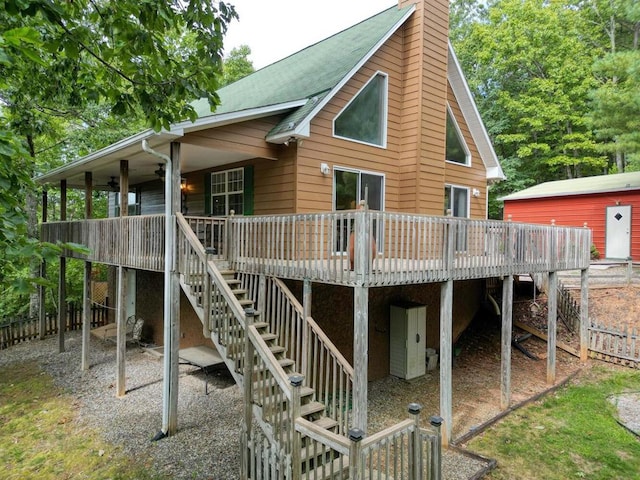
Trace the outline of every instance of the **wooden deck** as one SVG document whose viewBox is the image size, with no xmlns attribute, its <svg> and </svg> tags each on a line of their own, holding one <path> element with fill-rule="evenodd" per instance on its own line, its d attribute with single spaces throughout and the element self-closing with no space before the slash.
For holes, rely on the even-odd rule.
<svg viewBox="0 0 640 480">
<path fill-rule="evenodd" d="M 590 229 L 371 211 L 363 210 L 312 214 L 210 218 L 185 217 L 194 232 L 213 258 L 226 261 L 235 270 L 241 273 L 261 273 L 286 278 L 350 286 L 358 285 L 372 287 L 472 279 L 588 268 L 591 239 Z M 161 272 L 164 267 L 164 214 L 96 220 L 46 223 L 42 225 L 42 240 L 52 242 L 71 242 L 87 246 L 92 253 L 86 256 L 71 250 L 65 252 L 66 256 L 107 264 Z M 352 257 L 357 249 L 364 250 L 363 261 Z"/>
</svg>

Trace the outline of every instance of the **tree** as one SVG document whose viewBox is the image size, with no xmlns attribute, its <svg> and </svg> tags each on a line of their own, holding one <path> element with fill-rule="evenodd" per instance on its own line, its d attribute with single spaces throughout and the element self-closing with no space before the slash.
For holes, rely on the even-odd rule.
<svg viewBox="0 0 640 480">
<path fill-rule="evenodd" d="M 254 72 L 255 70 L 252 62 L 248 58 L 251 54 L 251 50 L 249 46 L 245 45 L 241 45 L 240 47 L 232 49 L 228 57 L 223 60 L 223 77 L 221 82 L 221 86 L 225 86 L 238 80 Z"/>
<path fill-rule="evenodd" d="M 607 160 L 597 149 L 597 142 L 587 122 L 589 92 L 596 86 L 591 70 L 593 63 L 601 54 L 600 50 L 593 47 L 597 35 L 577 6 L 562 0 L 499 0 L 488 4 L 486 13 L 471 25 L 465 25 L 465 35 L 457 35 L 456 49 L 499 157 L 506 163 L 511 175 L 507 181 L 492 190 L 492 202 L 497 195 L 544 181 L 583 176 L 602 172 Z"/>
<path fill-rule="evenodd" d="M 640 157 L 640 6 L 635 0 L 593 0 L 588 12 L 596 25 L 600 27 L 604 37 L 603 44 L 608 52 L 594 64 L 594 73 L 600 85 L 591 93 L 591 123 L 601 141 L 600 150 L 613 157 L 616 172 L 623 172 L 634 157 Z"/>
<path fill-rule="evenodd" d="M 207 98 L 213 110 L 218 101 L 216 94 L 222 69 L 222 39 L 228 24 L 236 15 L 234 9 L 223 2 L 204 0 L 118 0 L 77 0 L 65 2 L 53 2 L 46 0 L 0 0 L 0 183 L 0 281 L 16 274 L 20 286 L 27 287 L 25 279 L 18 273 L 21 259 L 55 254 L 54 246 L 41 246 L 28 231 L 24 203 L 29 192 L 35 192 L 30 180 L 36 170 L 35 153 L 70 147 L 68 130 L 88 130 L 92 124 L 106 122 L 105 109 L 112 115 L 133 120 L 132 125 L 139 126 L 138 119 L 157 130 L 176 121 L 197 118 L 190 101 L 200 98 Z M 35 211 L 32 200 L 29 210 Z"/>
</svg>

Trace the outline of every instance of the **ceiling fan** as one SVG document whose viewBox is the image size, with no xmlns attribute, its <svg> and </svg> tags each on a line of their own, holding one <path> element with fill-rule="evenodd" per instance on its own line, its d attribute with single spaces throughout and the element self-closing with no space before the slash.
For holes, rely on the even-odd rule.
<svg viewBox="0 0 640 480">
<path fill-rule="evenodd" d="M 116 181 L 114 176 L 110 176 L 111 180 L 106 184 L 114 191 L 117 191 L 119 186 L 119 183 Z"/>
</svg>

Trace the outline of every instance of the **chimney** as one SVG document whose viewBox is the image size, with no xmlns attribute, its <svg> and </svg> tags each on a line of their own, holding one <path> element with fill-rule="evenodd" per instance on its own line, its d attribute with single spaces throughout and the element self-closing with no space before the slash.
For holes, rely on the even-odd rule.
<svg viewBox="0 0 640 480">
<path fill-rule="evenodd" d="M 416 195 L 408 195 L 401 208 L 420 213 L 441 215 L 444 198 L 444 180 L 446 133 L 447 67 L 448 61 L 449 0 L 398 0 L 399 8 L 414 4 L 416 9 L 405 25 L 404 30 L 405 56 L 403 122 L 402 128 L 403 134 L 400 156 L 401 172 L 401 183 L 412 190 Z"/>
</svg>

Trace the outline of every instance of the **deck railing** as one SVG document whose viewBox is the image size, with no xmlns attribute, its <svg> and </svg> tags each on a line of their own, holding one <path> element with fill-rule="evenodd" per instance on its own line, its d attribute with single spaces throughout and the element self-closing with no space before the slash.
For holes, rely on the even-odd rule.
<svg viewBox="0 0 640 480">
<path fill-rule="evenodd" d="M 64 222 L 49 222 L 41 224 L 41 237 L 43 241 L 54 243 L 58 242 L 79 244 L 89 248 L 89 254 L 69 250 L 64 254 L 68 257 L 75 258 L 101 263 L 154 271 L 162 271 L 164 267 L 164 243 L 165 215 L 146 215 L 100 219 L 95 219 Z"/>
<path fill-rule="evenodd" d="M 344 285 L 381 286 L 493 277 L 497 276 L 588 268 L 591 239 L 590 229 L 435 216 L 359 210 L 329 213 L 215 218 L 187 217 L 187 221 L 198 238 L 216 258 L 228 261 L 235 271 L 249 273 L 262 273 L 278 277 Z M 46 223 L 42 225 L 42 238 L 47 241 L 73 242 L 85 245 L 92 251 L 88 256 L 69 251 L 67 255 L 97 262 L 158 271 L 163 269 L 164 239 L 164 215 L 154 215 L 97 220 Z"/>
<path fill-rule="evenodd" d="M 228 258 L 234 270 L 252 273 L 263 273 L 280 277 L 350 285 L 380 286 L 492 277 L 513 274 L 589 268 L 590 230 L 584 228 L 564 227 L 480 220 L 359 210 L 355 211 L 261 217 L 231 217 L 229 226 L 233 247 Z M 363 250 L 365 255 L 358 256 L 357 252 Z"/>
</svg>

